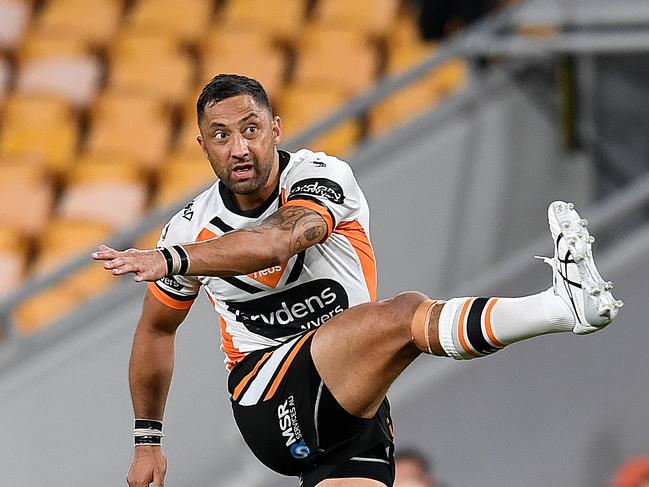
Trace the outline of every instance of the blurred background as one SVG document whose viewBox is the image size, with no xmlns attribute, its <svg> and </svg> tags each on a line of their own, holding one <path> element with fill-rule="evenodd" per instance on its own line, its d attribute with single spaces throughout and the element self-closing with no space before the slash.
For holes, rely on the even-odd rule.
<svg viewBox="0 0 649 487">
<path fill-rule="evenodd" d="M 0 484 L 13 487 L 123 485 L 132 450 L 132 413 L 126 375 L 130 344 L 144 289 L 129 278 L 114 279 L 87 257 L 100 241 L 121 248 L 154 246 L 167 219 L 215 179 L 198 146 L 195 103 L 202 86 L 218 72 L 252 75 L 263 83 L 285 128 L 284 148 L 322 150 L 349 161 L 370 203 L 381 298 L 412 288 L 440 298 L 469 295 L 522 295 L 549 287 L 552 273 L 532 255 L 551 255 L 545 208 L 554 199 L 572 200 L 590 221 L 601 272 L 616 283 L 616 295 L 627 303 L 615 325 L 591 337 L 550 336 L 515 345 L 488 359 L 461 363 L 422 356 L 397 382 L 391 391 L 398 445 L 407 443 L 435 464 L 434 474 L 442 486 L 641 487 L 649 474 L 649 322 L 649 3 L 645 0 L 462 0 L 0 0 Z M 225 389 L 226 374 L 219 345 L 217 317 L 201 297 L 178 333 L 175 375 L 165 417 L 168 485 L 276 487 L 297 483 L 266 470 L 249 454 L 234 425 Z"/>
</svg>

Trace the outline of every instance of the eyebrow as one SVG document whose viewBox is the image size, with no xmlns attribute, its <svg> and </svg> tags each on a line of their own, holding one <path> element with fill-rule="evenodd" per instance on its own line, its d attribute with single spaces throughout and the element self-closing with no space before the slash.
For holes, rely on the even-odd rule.
<svg viewBox="0 0 649 487">
<path fill-rule="evenodd" d="M 260 118 L 257 114 L 253 112 L 244 117 L 238 121 L 238 124 L 248 121 L 253 118 L 257 118 L 258 119 Z M 208 128 L 219 128 L 226 127 L 226 124 L 214 121 L 209 124 Z"/>
</svg>

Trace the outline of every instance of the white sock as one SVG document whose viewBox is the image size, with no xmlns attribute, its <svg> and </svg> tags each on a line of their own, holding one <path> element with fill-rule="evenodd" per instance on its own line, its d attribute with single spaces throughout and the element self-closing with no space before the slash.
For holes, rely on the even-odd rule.
<svg viewBox="0 0 649 487">
<path fill-rule="evenodd" d="M 571 331 L 574 325 L 574 318 L 568 306 L 550 289 L 534 295 L 518 298 L 477 298 L 469 297 L 449 299 L 440 313 L 438 326 L 440 343 L 448 355 L 456 359 L 469 359 L 491 354 L 509 344 L 528 338 L 545 334 L 567 331 Z"/>
</svg>

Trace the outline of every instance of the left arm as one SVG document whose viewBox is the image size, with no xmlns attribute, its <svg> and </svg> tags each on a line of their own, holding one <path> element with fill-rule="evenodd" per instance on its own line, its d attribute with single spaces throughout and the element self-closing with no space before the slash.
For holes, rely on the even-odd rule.
<svg viewBox="0 0 649 487">
<path fill-rule="evenodd" d="M 243 275 L 285 263 L 289 258 L 303 250 L 324 240 L 328 233 L 327 221 L 317 212 L 304 206 L 291 205 L 280 208 L 257 226 L 233 231 L 217 238 L 197 243 L 182 244 L 189 257 L 190 265 L 186 275 L 203 276 L 230 276 Z M 102 245 L 98 251 L 92 255 L 93 259 L 105 261 L 103 267 L 116 275 L 135 273 L 135 281 L 155 281 L 167 275 L 166 260 L 157 250 L 138 250 L 132 249 L 120 252 Z"/>
</svg>

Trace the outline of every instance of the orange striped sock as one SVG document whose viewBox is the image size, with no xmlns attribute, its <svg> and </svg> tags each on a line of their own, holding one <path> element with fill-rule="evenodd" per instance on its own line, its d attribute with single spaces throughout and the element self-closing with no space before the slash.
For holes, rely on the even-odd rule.
<svg viewBox="0 0 649 487">
<path fill-rule="evenodd" d="M 512 343 L 535 336 L 551 333 L 571 330 L 574 325 L 574 318 L 563 301 L 550 289 L 541 293 L 521 298 L 484 298 L 472 297 L 454 298 L 448 301 L 441 312 L 438 326 L 440 343 L 448 355 L 456 359 L 471 359 L 491 354 Z"/>
</svg>

